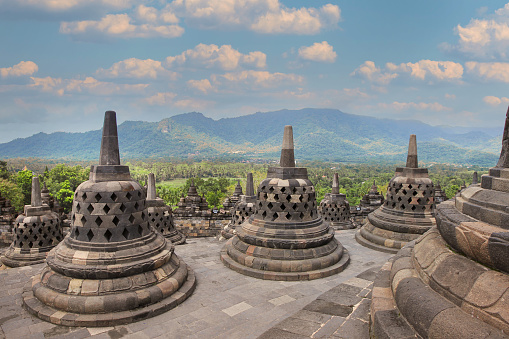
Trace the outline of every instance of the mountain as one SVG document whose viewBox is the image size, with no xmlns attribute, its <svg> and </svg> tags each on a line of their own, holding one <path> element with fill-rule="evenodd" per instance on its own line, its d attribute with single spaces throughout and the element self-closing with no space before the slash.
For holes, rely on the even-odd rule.
<svg viewBox="0 0 509 339">
<path fill-rule="evenodd" d="M 435 127 L 416 120 L 396 120 L 354 115 L 331 109 L 307 109 L 297 110 L 283 110 L 215 120 L 195 112 L 183 114 L 164 119 L 159 122 L 127 121 L 118 126 L 120 149 L 122 158 L 145 158 L 192 157 L 204 158 L 228 156 L 234 157 L 278 158 L 284 125 L 293 125 L 297 159 L 348 162 L 393 162 L 404 161 L 410 134 L 417 134 L 420 161 L 491 166 L 496 163 L 500 150 L 502 126 L 497 137 L 494 130 L 480 130 L 441 126 Z M 69 133 L 59 132 L 50 134 L 40 133 L 27 138 L 19 138 L 0 145 L 0 158 L 31 157 L 58 159 L 88 160 L 97 159 L 99 155 L 101 130 L 82 133 Z"/>
</svg>

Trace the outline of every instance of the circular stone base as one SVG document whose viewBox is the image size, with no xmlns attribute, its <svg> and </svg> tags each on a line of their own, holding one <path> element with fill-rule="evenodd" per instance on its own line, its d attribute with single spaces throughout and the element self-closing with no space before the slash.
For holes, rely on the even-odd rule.
<svg viewBox="0 0 509 339">
<path fill-rule="evenodd" d="M 8 268 L 13 268 L 26 266 L 39 264 L 45 262 L 48 252 L 41 252 L 28 254 L 24 254 L 14 253 L 8 250 L 6 253 L 9 257 L 5 256 L 5 255 L 1 257 L 1 262 Z"/>
<path fill-rule="evenodd" d="M 399 248 L 394 248 L 388 247 L 371 242 L 367 240 L 362 236 L 361 231 L 362 230 L 360 230 L 356 232 L 355 237 L 356 241 L 363 246 L 382 252 L 395 254 L 396 253 L 401 249 Z"/>
<path fill-rule="evenodd" d="M 227 246 L 232 240 L 230 239 L 221 251 L 220 256 L 222 263 L 229 268 L 242 274 L 256 278 L 267 280 L 289 281 L 312 280 L 327 277 L 343 271 L 349 263 L 350 259 L 348 251 L 344 248 L 343 249 L 341 259 L 334 265 L 321 269 L 303 272 L 284 272 L 268 271 L 251 268 L 240 264 L 232 259 L 230 257 L 227 252 Z"/>
<path fill-rule="evenodd" d="M 196 279 L 193 271 L 188 267 L 187 279 L 179 289 L 170 296 L 156 303 L 143 307 L 127 311 L 95 314 L 82 314 L 67 312 L 50 307 L 44 304 L 35 297 L 32 290 L 32 279 L 25 284 L 22 295 L 24 308 L 31 314 L 41 319 L 58 325 L 69 326 L 103 327 L 108 326 L 113 326 L 135 322 L 159 315 L 177 306 L 189 297 L 193 292 L 196 286 Z"/>
</svg>

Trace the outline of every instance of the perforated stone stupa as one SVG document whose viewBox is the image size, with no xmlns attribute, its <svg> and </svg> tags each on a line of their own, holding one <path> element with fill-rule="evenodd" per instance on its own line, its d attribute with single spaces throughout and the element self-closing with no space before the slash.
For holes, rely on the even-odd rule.
<svg viewBox="0 0 509 339">
<path fill-rule="evenodd" d="M 233 193 L 232 196 L 225 198 L 223 202 L 223 206 L 225 210 L 231 210 L 240 199 L 241 195 L 243 195 L 243 193 L 242 188 L 240 184 L 240 180 L 238 180 Z"/>
<path fill-rule="evenodd" d="M 443 191 L 439 182 L 437 182 L 434 186 L 434 199 L 435 205 L 437 205 L 447 200 L 447 197 L 445 192 Z"/>
<path fill-rule="evenodd" d="M 65 326 L 110 326 L 133 322 L 160 314 L 180 304 L 194 291 L 195 277 L 191 269 L 175 255 L 173 245 L 158 232 L 149 226 L 146 199 L 142 186 L 131 179 L 129 167 L 120 165 L 116 120 L 116 112 L 108 111 L 105 115 L 99 164 L 91 167 L 89 180 L 78 186 L 74 195 L 70 234 L 48 254 L 46 266 L 24 286 L 23 303 L 29 312 L 46 321 Z"/>
<path fill-rule="evenodd" d="M 211 213 L 210 209 L 208 208 L 208 204 L 204 196 L 201 196 L 198 194 L 196 186 L 194 184 L 194 180 L 192 180 L 191 184 L 188 190 L 188 193 L 186 197 L 182 196 L 174 212 L 175 216 L 181 217 L 210 217 Z"/>
<path fill-rule="evenodd" d="M 228 239 L 232 237 L 236 234 L 236 227 L 239 226 L 253 214 L 255 210 L 256 198 L 254 191 L 253 179 L 252 172 L 247 174 L 246 190 L 246 194 L 240 196 L 240 200 L 233 206 L 232 211 L 232 218 L 230 222 L 221 232 L 222 237 Z"/>
<path fill-rule="evenodd" d="M 349 203 L 346 199 L 346 195 L 339 192 L 339 181 L 338 174 L 335 172 L 333 179 L 332 188 L 332 192 L 325 194 L 324 199 L 320 203 L 320 212 L 324 221 L 329 222 L 334 229 L 351 229 L 357 226 L 351 221 L 350 207 Z"/>
<path fill-rule="evenodd" d="M 31 205 L 25 205 L 23 214 L 19 215 L 16 219 L 13 234 L 13 241 L 1 259 L 4 265 L 8 267 L 17 267 L 36 264 L 44 262 L 49 251 L 57 245 L 63 238 L 62 230 L 59 217 L 56 213 L 51 211 L 50 207 L 46 204 L 42 202 L 40 185 L 38 177 L 33 177 L 32 182 Z"/>
<path fill-rule="evenodd" d="M 146 202 L 147 206 L 149 224 L 164 236 L 167 240 L 171 241 L 175 245 L 179 245 L 185 243 L 186 239 L 184 235 L 176 229 L 174 224 L 171 207 L 165 204 L 165 202 L 160 198 L 156 197 L 155 177 L 153 173 L 150 173 L 148 177 L 147 194 L 147 198 Z"/>
<path fill-rule="evenodd" d="M 416 239 L 436 224 L 434 214 L 433 184 L 426 168 L 418 168 L 416 136 L 411 134 L 409 145 L 406 167 L 396 169 L 396 174 L 389 182 L 386 201 L 380 208 L 368 215 L 368 221 L 356 234 L 356 239 L 360 244 L 374 249 L 391 253 L 395 253 L 408 242 Z"/>
<path fill-rule="evenodd" d="M 221 259 L 226 266 L 240 273 L 257 278 L 272 280 L 308 280 L 333 275 L 343 270 L 349 262 L 348 251 L 334 238 L 334 230 L 322 218 L 318 213 L 314 188 L 307 175 L 307 169 L 295 167 L 292 126 L 285 126 L 280 163 L 280 167 L 269 167 L 266 178 L 258 186 L 256 206 L 254 214 L 237 229 L 237 235 L 228 240 L 221 253 Z"/>
<path fill-rule="evenodd" d="M 436 215 L 437 226 L 403 249 L 383 267 L 374 284 L 371 314 L 374 338 L 397 338 L 419 336 L 423 338 L 509 338 L 509 109 L 504 130 L 501 155 L 497 165 L 489 170 L 489 174 L 481 176 L 481 186 L 471 185 L 452 200 L 446 201 L 437 206 Z"/>
<path fill-rule="evenodd" d="M 364 195 L 360 202 L 360 206 L 363 211 L 370 213 L 379 208 L 384 202 L 384 196 L 378 192 L 378 189 L 374 180 L 373 184 L 367 194 Z"/>
</svg>

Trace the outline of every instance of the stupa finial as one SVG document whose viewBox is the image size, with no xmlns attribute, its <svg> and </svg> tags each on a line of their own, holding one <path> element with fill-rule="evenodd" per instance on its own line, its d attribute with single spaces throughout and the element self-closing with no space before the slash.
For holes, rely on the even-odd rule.
<svg viewBox="0 0 509 339">
<path fill-rule="evenodd" d="M 154 200 L 156 199 L 156 192 L 155 181 L 155 177 L 153 173 L 149 173 L 148 177 L 147 186 L 147 199 Z"/>
<path fill-rule="evenodd" d="M 120 161 L 118 139 L 116 117 L 116 113 L 113 111 L 106 111 L 105 115 L 102 136 L 100 154 L 99 165 L 120 165 Z"/>
<path fill-rule="evenodd" d="M 473 174 L 472 186 L 473 185 L 480 183 L 478 181 L 478 173 L 476 170 Z"/>
<path fill-rule="evenodd" d="M 253 196 L 255 195 L 254 191 L 253 176 L 253 175 L 250 171 L 248 174 L 247 172 L 246 189 L 246 196 Z"/>
<path fill-rule="evenodd" d="M 280 160 L 280 167 L 295 167 L 294 149 L 293 136 L 293 129 L 291 125 L 286 125 L 284 128 L 284 132 L 283 141 Z"/>
<path fill-rule="evenodd" d="M 31 203 L 32 208 L 33 207 L 37 207 L 42 206 L 41 187 L 40 189 L 39 177 L 33 176 L 32 179 Z"/>
<path fill-rule="evenodd" d="M 332 194 L 339 194 L 339 180 L 338 173 L 334 173 L 334 175 L 332 185 Z"/>
<path fill-rule="evenodd" d="M 509 168 L 509 108 L 508 106 L 503 134 L 502 141 L 502 148 L 499 160 L 496 166 L 496 167 L 501 168 Z"/>
<path fill-rule="evenodd" d="M 416 134 L 411 134 L 410 137 L 408 151 L 406 166 L 408 168 L 418 168 L 417 147 L 416 138 Z"/>
</svg>

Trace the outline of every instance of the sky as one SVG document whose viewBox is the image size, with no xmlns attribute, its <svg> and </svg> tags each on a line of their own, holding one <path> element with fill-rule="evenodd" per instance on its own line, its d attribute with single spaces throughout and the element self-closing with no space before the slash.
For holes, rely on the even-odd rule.
<svg viewBox="0 0 509 339">
<path fill-rule="evenodd" d="M 116 110 L 118 123 L 127 120 L 157 121 L 178 114 L 195 111 L 216 119 L 284 109 L 331 108 L 354 114 L 397 119 L 415 119 L 434 125 L 502 128 L 509 103 L 509 5 L 506 1 L 452 0 L 409 1 L 405 0 L 378 1 L 266 0 L 16 0 L 0 0 L 0 143 L 42 132 L 81 132 L 101 128 L 105 110 Z"/>
</svg>

